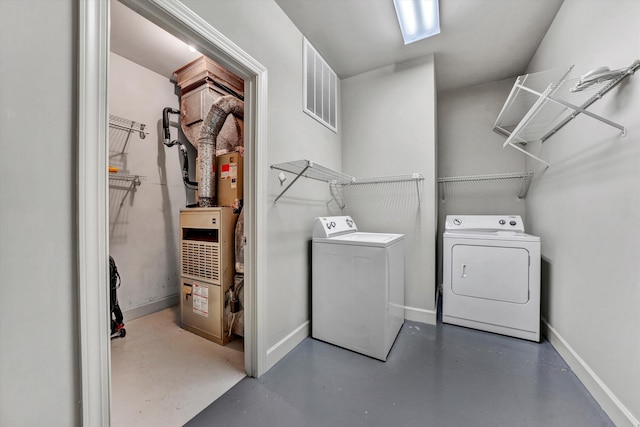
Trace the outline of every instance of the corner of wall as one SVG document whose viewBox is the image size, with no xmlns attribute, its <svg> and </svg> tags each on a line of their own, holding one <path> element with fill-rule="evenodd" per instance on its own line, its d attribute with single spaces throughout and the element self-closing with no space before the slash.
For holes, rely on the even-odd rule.
<svg viewBox="0 0 640 427">
<path fill-rule="evenodd" d="M 546 319 L 542 318 L 543 332 L 551 344 L 558 352 L 587 389 L 615 424 L 617 426 L 640 427 L 640 423 L 619 399 L 615 395 L 591 368 L 559 333 L 555 328 L 548 323 Z"/>
</svg>

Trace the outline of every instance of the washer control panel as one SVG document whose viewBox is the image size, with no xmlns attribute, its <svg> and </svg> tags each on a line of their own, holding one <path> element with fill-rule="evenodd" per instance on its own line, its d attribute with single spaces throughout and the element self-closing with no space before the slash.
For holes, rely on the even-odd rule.
<svg viewBox="0 0 640 427">
<path fill-rule="evenodd" d="M 313 233 L 313 237 L 327 238 L 341 235 L 352 232 L 358 231 L 356 224 L 350 216 L 333 216 L 331 217 L 319 217 L 314 220 Z"/>
<path fill-rule="evenodd" d="M 524 225 L 522 219 L 519 215 L 447 215 L 445 225 L 445 230 L 475 230 L 498 231 L 511 231 L 524 232 Z"/>
</svg>

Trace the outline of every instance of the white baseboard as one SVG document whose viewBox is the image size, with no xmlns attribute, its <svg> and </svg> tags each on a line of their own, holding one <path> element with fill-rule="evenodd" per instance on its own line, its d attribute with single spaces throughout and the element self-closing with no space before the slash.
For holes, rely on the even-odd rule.
<svg viewBox="0 0 640 427">
<path fill-rule="evenodd" d="M 558 352 L 611 419 L 617 427 L 622 427 L 626 426 L 633 427 L 640 427 L 640 423 L 637 418 L 633 415 L 596 374 L 557 331 L 543 317 L 542 322 L 544 330 L 544 334 L 553 346 Z"/>
<path fill-rule="evenodd" d="M 266 351 L 266 366 L 265 373 L 299 344 L 303 340 L 310 335 L 310 322 L 306 321 Z"/>
<path fill-rule="evenodd" d="M 268 349 L 266 353 L 266 367 L 265 372 L 267 371 L 291 351 L 307 337 L 310 336 L 310 321 L 306 321 L 291 332 L 277 343 Z M 436 312 L 432 310 L 428 310 L 405 306 L 405 319 L 418 322 L 435 325 L 436 323 Z"/>
<path fill-rule="evenodd" d="M 413 307 L 405 306 L 405 319 L 412 321 L 435 325 L 437 322 L 437 314 L 435 310 L 430 310 L 417 308 Z"/>
<path fill-rule="evenodd" d="M 123 315 L 125 322 L 153 313 L 178 304 L 180 303 L 180 294 L 175 294 L 147 304 L 140 306 L 132 308 L 123 312 Z"/>
</svg>

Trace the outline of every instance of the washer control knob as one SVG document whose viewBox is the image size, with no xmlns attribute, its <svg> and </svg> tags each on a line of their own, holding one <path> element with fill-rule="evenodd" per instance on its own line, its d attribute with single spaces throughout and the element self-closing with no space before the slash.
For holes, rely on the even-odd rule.
<svg viewBox="0 0 640 427">
<path fill-rule="evenodd" d="M 462 224 L 462 220 L 460 218 L 456 218 L 453 220 L 453 224 L 458 226 Z"/>
<path fill-rule="evenodd" d="M 505 225 L 506 223 L 507 222 L 503 219 L 500 219 L 499 222 L 500 225 Z"/>
<path fill-rule="evenodd" d="M 514 220 L 511 220 L 510 223 L 511 226 L 516 226 L 517 224 L 518 223 Z"/>
</svg>

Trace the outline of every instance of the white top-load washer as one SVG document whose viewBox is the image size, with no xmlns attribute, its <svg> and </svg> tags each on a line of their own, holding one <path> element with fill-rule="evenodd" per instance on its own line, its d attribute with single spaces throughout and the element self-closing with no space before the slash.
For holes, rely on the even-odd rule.
<svg viewBox="0 0 640 427">
<path fill-rule="evenodd" d="M 530 340 L 540 342 L 540 238 L 524 233 L 524 226 L 520 216 L 497 215 L 448 215 L 446 219 L 443 241 L 443 284 L 442 317 L 443 322 Z"/>
<path fill-rule="evenodd" d="M 359 232 L 353 219 L 349 216 L 318 217 L 314 221 L 312 251 L 312 337 L 383 361 L 386 359 L 404 321 L 404 234 L 394 234 Z"/>
</svg>

